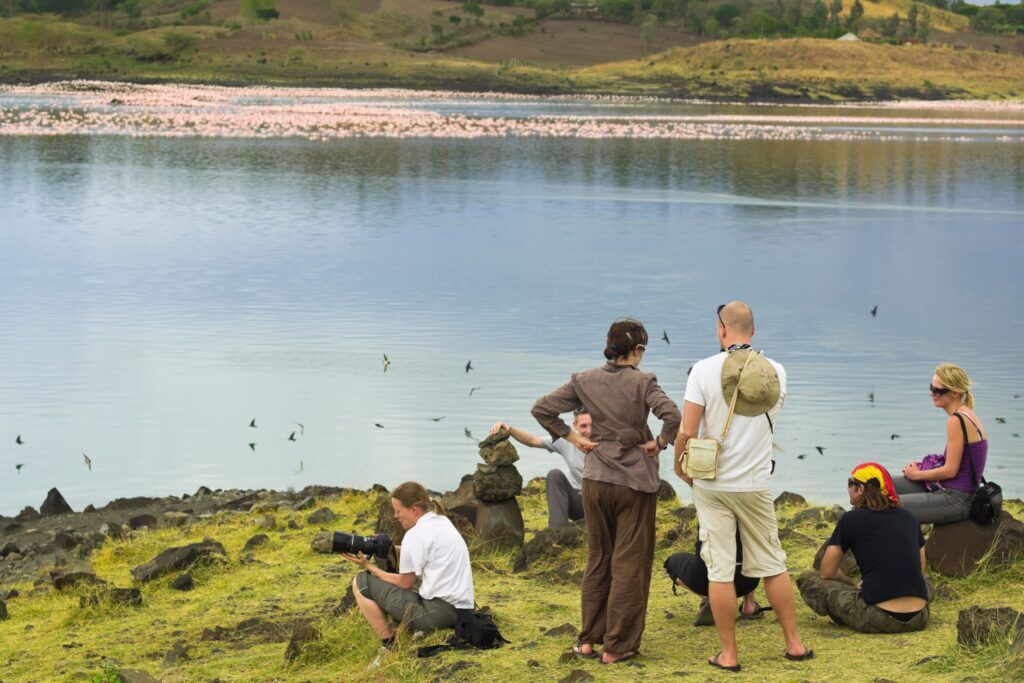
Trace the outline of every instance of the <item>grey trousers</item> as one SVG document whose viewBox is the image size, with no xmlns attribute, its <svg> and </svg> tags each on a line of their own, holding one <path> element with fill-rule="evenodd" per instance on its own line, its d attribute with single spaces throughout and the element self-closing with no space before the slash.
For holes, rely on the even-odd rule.
<svg viewBox="0 0 1024 683">
<path fill-rule="evenodd" d="M 949 489 L 942 490 L 933 485 L 936 490 L 929 492 L 924 485 L 901 476 L 894 476 L 893 482 L 896 493 L 900 496 L 901 506 L 914 514 L 920 524 L 942 524 L 963 521 L 970 518 L 971 496 L 961 491 Z"/>
<path fill-rule="evenodd" d="M 553 469 L 547 473 L 546 482 L 546 492 L 549 514 L 549 527 L 566 526 L 570 521 L 577 521 L 584 518 L 582 494 L 580 491 L 573 489 L 565 473 L 559 469 Z"/>
<path fill-rule="evenodd" d="M 806 572 L 797 577 L 797 585 L 802 597 L 816 614 L 830 617 L 835 623 L 847 626 L 858 632 L 871 634 L 882 633 L 903 633 L 923 630 L 927 624 L 930 614 L 928 604 L 909 621 L 904 622 L 876 607 L 865 602 L 858 589 L 841 582 L 823 579 L 815 572 Z M 933 592 L 929 584 L 929 595 Z"/>
</svg>

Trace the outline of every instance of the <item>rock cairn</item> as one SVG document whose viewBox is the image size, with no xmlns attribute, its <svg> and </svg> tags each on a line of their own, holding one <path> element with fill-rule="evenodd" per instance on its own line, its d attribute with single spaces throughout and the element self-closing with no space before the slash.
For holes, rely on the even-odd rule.
<svg viewBox="0 0 1024 683">
<path fill-rule="evenodd" d="M 517 548 L 522 546 L 525 533 L 521 510 L 515 497 L 522 492 L 523 478 L 514 464 L 520 459 L 515 448 L 509 440 L 510 431 L 504 429 L 486 438 L 478 444 L 480 457 L 484 461 L 478 465 L 475 473 L 465 476 L 456 490 L 444 496 L 441 501 L 447 510 L 465 517 L 474 527 L 478 544 L 496 547 Z"/>
</svg>

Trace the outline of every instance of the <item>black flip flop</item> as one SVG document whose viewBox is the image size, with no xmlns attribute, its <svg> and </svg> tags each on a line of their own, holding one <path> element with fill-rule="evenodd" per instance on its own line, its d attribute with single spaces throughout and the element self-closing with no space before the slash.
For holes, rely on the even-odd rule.
<svg viewBox="0 0 1024 683">
<path fill-rule="evenodd" d="M 737 663 L 735 666 L 728 666 L 718 663 L 718 659 L 722 653 L 720 652 L 708 660 L 708 664 L 716 668 L 735 673 L 739 673 L 741 670 L 741 665 Z"/>
<path fill-rule="evenodd" d="M 764 618 L 764 613 L 773 610 L 772 606 L 764 607 L 755 602 L 756 609 L 754 613 L 748 614 L 743 613 L 741 604 L 739 611 L 739 618 L 750 620 L 755 620 Z"/>
<path fill-rule="evenodd" d="M 615 660 L 611 662 L 606 662 L 602 657 L 600 660 L 600 664 L 605 665 L 612 665 L 627 661 L 634 658 L 639 654 L 635 651 L 633 652 L 627 653 L 619 657 Z"/>
<path fill-rule="evenodd" d="M 784 655 L 787 660 L 794 661 L 804 661 L 812 659 L 814 656 L 814 651 L 808 647 L 803 654 L 799 655 L 794 655 L 787 652 Z"/>
</svg>

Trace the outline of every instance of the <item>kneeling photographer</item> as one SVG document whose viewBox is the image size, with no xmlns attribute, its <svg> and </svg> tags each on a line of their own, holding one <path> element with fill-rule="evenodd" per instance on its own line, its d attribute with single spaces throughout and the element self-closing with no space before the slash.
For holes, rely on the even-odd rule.
<svg viewBox="0 0 1024 683">
<path fill-rule="evenodd" d="M 427 490 L 417 482 L 406 482 L 395 488 L 390 495 L 395 518 L 406 531 L 399 553 L 399 573 L 387 572 L 371 564 L 362 551 L 356 555 L 341 553 L 348 559 L 365 569 L 354 578 L 353 586 L 356 602 L 364 617 L 381 640 L 383 647 L 394 647 L 396 635 L 388 617 L 406 626 L 411 633 L 455 627 L 459 610 L 474 608 L 474 591 L 470 559 L 467 545 L 438 502 L 431 502 Z M 338 550 L 355 550 L 352 536 L 336 534 L 335 545 L 349 543 Z M 418 592 L 412 589 L 418 576 L 421 581 Z"/>
</svg>

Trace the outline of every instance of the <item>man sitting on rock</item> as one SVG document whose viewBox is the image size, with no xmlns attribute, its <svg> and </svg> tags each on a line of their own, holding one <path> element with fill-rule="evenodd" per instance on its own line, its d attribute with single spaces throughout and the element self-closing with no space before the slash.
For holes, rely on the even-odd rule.
<svg viewBox="0 0 1024 683">
<path fill-rule="evenodd" d="M 542 448 L 562 456 L 567 466 L 568 474 L 557 468 L 550 470 L 546 477 L 546 493 L 549 511 L 549 527 L 566 526 L 571 521 L 581 520 L 584 516 L 582 497 L 582 480 L 585 454 L 569 441 L 561 438 L 553 439 L 549 436 L 539 437 L 501 421 L 492 426 L 490 433 L 495 434 L 502 429 L 506 429 L 516 441 L 533 448 Z M 573 430 L 583 437 L 588 439 L 591 433 L 592 417 L 585 411 L 581 410 L 574 413 Z"/>
<path fill-rule="evenodd" d="M 797 583 L 803 599 L 816 613 L 862 633 L 897 633 L 923 630 L 927 624 L 932 590 L 925 578 L 925 542 L 914 514 L 901 508 L 891 477 L 884 467 L 875 463 L 863 463 L 854 468 L 848 481 L 848 495 L 853 508 L 841 517 L 830 539 L 820 565 L 820 576 L 808 571 L 798 577 Z M 847 550 L 852 551 L 863 580 L 861 586 L 839 568 Z"/>
</svg>

